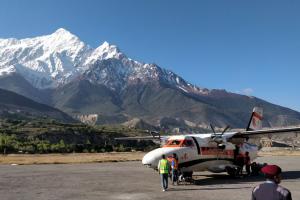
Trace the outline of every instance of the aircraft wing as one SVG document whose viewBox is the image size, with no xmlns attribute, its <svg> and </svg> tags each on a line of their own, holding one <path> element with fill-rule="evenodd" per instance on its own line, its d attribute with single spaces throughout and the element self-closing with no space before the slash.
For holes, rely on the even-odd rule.
<svg viewBox="0 0 300 200">
<path fill-rule="evenodd" d="M 128 137 L 124 137 L 115 138 L 113 139 L 123 141 L 134 140 L 150 140 L 154 142 L 155 143 L 159 144 L 163 144 L 170 136 L 163 136 L 157 135 L 154 135 L 150 136 L 144 136 Z"/>
<path fill-rule="evenodd" d="M 161 140 L 161 137 L 159 136 L 137 136 L 135 137 L 125 137 L 113 138 L 116 140 Z"/>
<path fill-rule="evenodd" d="M 232 136 L 232 138 L 245 138 L 256 137 L 261 135 L 278 134 L 282 134 L 294 132 L 300 132 L 300 127 L 293 127 L 289 128 L 282 128 L 266 129 L 258 130 L 242 131 L 237 133 Z"/>
</svg>

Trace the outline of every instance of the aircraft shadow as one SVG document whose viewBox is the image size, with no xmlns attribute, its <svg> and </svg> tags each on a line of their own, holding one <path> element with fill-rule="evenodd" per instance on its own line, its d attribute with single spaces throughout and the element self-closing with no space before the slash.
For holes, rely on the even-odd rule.
<svg viewBox="0 0 300 200">
<path fill-rule="evenodd" d="M 213 187 L 209 187 L 193 188 L 181 188 L 183 187 L 171 188 L 167 190 L 170 191 L 187 191 L 191 190 L 189 191 L 196 190 L 207 190 L 205 191 L 210 190 L 233 190 L 237 189 L 254 188 L 252 187 L 248 186 L 250 187 L 215 187 L 211 188 Z"/>
<path fill-rule="evenodd" d="M 229 176 L 226 174 L 211 174 L 209 175 L 197 175 L 196 174 L 195 179 L 193 184 L 186 183 L 188 184 L 180 184 L 180 186 L 188 186 L 190 185 L 203 186 L 205 187 L 195 188 L 190 188 L 179 187 L 171 188 L 167 191 L 177 191 L 196 190 L 232 190 L 239 189 L 252 188 L 255 186 L 236 186 L 238 187 L 231 186 L 235 184 L 241 184 L 257 182 L 263 182 L 265 179 L 263 175 L 253 176 L 247 176 L 239 178 L 233 178 Z M 295 181 L 296 179 L 300 179 L 300 171 L 286 171 L 282 173 L 283 181 Z M 226 187 L 226 184 L 230 184 L 232 185 L 230 186 Z M 208 187 L 213 185 L 217 185 L 216 186 L 217 187 Z M 220 185 L 218 188 L 217 184 L 218 185 Z"/>
<path fill-rule="evenodd" d="M 300 171 L 286 171 L 282 173 L 283 180 L 287 180 L 300 179 Z"/>
<path fill-rule="evenodd" d="M 196 180 L 194 180 L 194 184 L 197 185 L 208 185 L 227 184 L 238 184 L 256 182 L 261 182 L 265 180 L 264 176 L 263 175 L 253 176 L 249 176 L 233 178 L 229 176 L 226 174 L 212 174 L 210 175 L 200 175 L 201 178 L 196 178 Z M 300 171 L 286 171 L 282 173 L 283 181 L 291 181 L 296 179 L 300 179 Z"/>
</svg>

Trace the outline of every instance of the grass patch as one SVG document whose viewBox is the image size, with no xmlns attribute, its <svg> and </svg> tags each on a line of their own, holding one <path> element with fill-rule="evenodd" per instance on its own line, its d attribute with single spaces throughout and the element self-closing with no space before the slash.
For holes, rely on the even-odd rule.
<svg viewBox="0 0 300 200">
<path fill-rule="evenodd" d="M 87 163 L 91 163 L 114 162 L 137 161 L 141 161 L 145 153 L 143 152 L 112 152 L 110 153 L 81 153 L 59 154 L 35 154 L 31 155 L 17 154 L 11 154 L 3 156 L 0 156 L 0 164 L 15 164 L 21 165 L 44 164 L 64 164 Z"/>
</svg>

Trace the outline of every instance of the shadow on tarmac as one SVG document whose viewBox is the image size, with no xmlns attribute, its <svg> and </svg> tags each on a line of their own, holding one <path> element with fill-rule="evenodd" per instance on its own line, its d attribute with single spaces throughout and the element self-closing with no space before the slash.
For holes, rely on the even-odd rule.
<svg viewBox="0 0 300 200">
<path fill-rule="evenodd" d="M 194 176 L 194 180 L 193 185 L 205 186 L 223 184 L 221 185 L 228 184 L 239 184 L 248 183 L 259 182 L 263 182 L 265 179 L 263 175 L 253 176 L 249 176 L 239 177 L 233 178 L 226 174 L 212 174 L 208 175 L 198 175 Z M 297 179 L 300 179 L 300 171 L 286 171 L 282 173 L 283 181 L 289 181 Z M 204 188 L 208 190 L 221 189 L 239 189 L 242 187 L 234 188 L 227 188 L 222 187 L 218 188 Z M 189 183 L 186 184 L 187 185 L 189 185 Z M 185 185 L 185 184 L 181 184 L 181 185 Z"/>
<path fill-rule="evenodd" d="M 232 184 L 239 184 L 248 183 L 259 182 L 263 182 L 265 179 L 263 175 L 253 176 L 249 176 L 234 178 L 231 177 L 226 174 L 213 174 L 209 175 L 196 175 L 195 178 L 194 183 L 181 184 L 177 187 L 168 189 L 168 191 L 178 191 L 199 190 L 228 190 L 247 189 L 252 188 L 255 186 L 242 186 L 232 187 Z M 300 179 L 300 171 L 286 171 L 282 173 L 283 181 L 289 181 L 297 179 Z M 188 188 L 180 187 L 181 186 L 189 186 L 187 185 L 205 186 L 207 187 L 195 188 Z M 217 184 L 225 186 L 223 187 L 208 187 L 214 185 L 219 185 Z M 226 184 L 231 184 L 231 186 L 226 188 Z"/>
<path fill-rule="evenodd" d="M 239 189 L 243 189 L 247 188 L 245 189 L 254 188 L 252 187 L 215 187 L 211 188 L 213 187 L 209 187 L 193 188 L 185 188 L 179 187 L 181 188 L 177 187 L 179 188 L 171 188 L 167 190 L 170 191 L 187 191 L 191 190 L 189 191 L 196 190 L 207 190 L 205 191 L 210 190 L 232 190 Z"/>
<path fill-rule="evenodd" d="M 283 180 L 287 180 L 300 179 L 300 171 L 284 171 L 282 174 Z"/>
</svg>

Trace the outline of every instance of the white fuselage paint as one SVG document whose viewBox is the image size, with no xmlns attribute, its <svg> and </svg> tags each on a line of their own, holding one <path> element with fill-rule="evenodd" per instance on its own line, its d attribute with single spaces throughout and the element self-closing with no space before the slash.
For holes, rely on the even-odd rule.
<svg viewBox="0 0 300 200">
<path fill-rule="evenodd" d="M 223 172 L 225 171 L 225 167 L 229 166 L 233 166 L 234 154 L 235 148 L 236 150 L 236 145 L 225 141 L 236 133 L 227 133 L 222 136 L 224 140 L 225 147 L 223 150 L 218 148 L 217 143 L 211 140 L 211 134 L 196 134 L 190 135 L 170 136 L 163 147 L 151 151 L 144 156 L 142 163 L 156 170 L 158 163 L 164 154 L 167 157 L 171 157 L 175 152 L 178 158 L 180 170 L 183 172 L 187 171 L 192 172 L 202 171 Z M 238 153 L 242 154 L 248 151 L 251 160 L 256 158 L 258 149 L 257 146 L 247 143 L 242 143 L 239 148 L 239 152 Z M 168 145 L 168 142 L 175 140 L 181 141 L 188 140 L 193 141 L 191 146 L 181 145 Z M 197 146 L 196 141 L 198 144 Z"/>
</svg>

